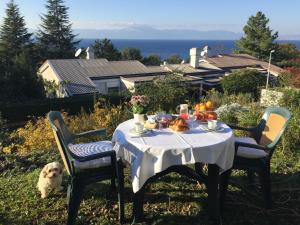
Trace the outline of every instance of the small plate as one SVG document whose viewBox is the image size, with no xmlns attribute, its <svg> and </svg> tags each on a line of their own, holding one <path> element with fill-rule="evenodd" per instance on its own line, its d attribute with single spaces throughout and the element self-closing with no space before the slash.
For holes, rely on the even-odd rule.
<svg viewBox="0 0 300 225">
<path fill-rule="evenodd" d="M 145 135 L 151 132 L 151 130 L 144 128 L 142 132 L 136 132 L 135 128 L 131 128 L 129 131 L 131 137 L 140 137 Z"/>
</svg>

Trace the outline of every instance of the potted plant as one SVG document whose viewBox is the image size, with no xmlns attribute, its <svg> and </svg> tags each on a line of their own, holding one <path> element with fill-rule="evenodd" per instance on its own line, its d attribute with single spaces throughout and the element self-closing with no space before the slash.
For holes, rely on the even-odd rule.
<svg viewBox="0 0 300 225">
<path fill-rule="evenodd" d="M 134 115 L 134 118 L 135 122 L 138 122 L 143 124 L 145 121 L 145 115 L 147 111 L 147 107 L 149 103 L 149 99 L 147 96 L 143 95 L 135 95 L 134 97 L 133 95 L 130 102 L 132 106 L 132 111 Z"/>
</svg>

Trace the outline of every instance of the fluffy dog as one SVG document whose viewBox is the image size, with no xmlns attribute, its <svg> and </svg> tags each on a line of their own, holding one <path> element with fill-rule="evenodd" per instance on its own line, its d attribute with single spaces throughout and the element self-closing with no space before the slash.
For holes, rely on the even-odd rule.
<svg viewBox="0 0 300 225">
<path fill-rule="evenodd" d="M 41 192 L 41 198 L 46 198 L 52 190 L 59 191 L 63 189 L 61 185 L 62 181 L 62 169 L 63 169 L 60 163 L 56 162 L 52 162 L 45 165 L 40 174 L 39 179 L 37 185 L 38 190 Z"/>
</svg>

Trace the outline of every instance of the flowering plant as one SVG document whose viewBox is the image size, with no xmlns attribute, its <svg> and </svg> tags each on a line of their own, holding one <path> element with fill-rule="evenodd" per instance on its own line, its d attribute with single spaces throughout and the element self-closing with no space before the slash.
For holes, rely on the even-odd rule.
<svg viewBox="0 0 300 225">
<path fill-rule="evenodd" d="M 137 95 L 132 97 L 130 102 L 132 106 L 132 112 L 135 114 L 145 114 L 147 109 L 147 107 L 149 103 L 149 98 L 147 96 L 143 95 Z"/>
<path fill-rule="evenodd" d="M 238 122 L 237 116 L 237 112 L 238 113 L 242 111 L 242 107 L 240 104 L 236 103 L 232 103 L 230 104 L 226 104 L 221 106 L 215 111 L 218 115 L 218 119 L 219 117 L 221 121 L 226 123 L 235 124 Z"/>
</svg>

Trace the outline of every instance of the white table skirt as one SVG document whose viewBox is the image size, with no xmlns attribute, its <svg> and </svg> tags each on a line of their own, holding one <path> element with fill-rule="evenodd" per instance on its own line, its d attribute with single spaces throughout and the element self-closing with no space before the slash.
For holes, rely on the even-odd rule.
<svg viewBox="0 0 300 225">
<path fill-rule="evenodd" d="M 129 120 L 120 124 L 116 129 L 113 135 L 114 148 L 119 156 L 131 165 L 131 170 L 132 184 L 134 193 L 140 190 L 148 179 L 158 173 L 163 171 L 171 166 L 180 165 L 193 164 L 197 162 L 213 164 L 217 165 L 224 171 L 232 167 L 234 155 L 234 139 L 232 131 L 227 125 L 223 124 L 221 125 L 224 129 L 218 132 L 208 132 L 202 129 L 197 122 L 193 122 L 193 128 L 185 133 L 174 133 L 168 128 L 160 130 L 155 130 L 143 137 L 131 137 L 129 131 L 133 126 L 133 120 Z"/>
</svg>

